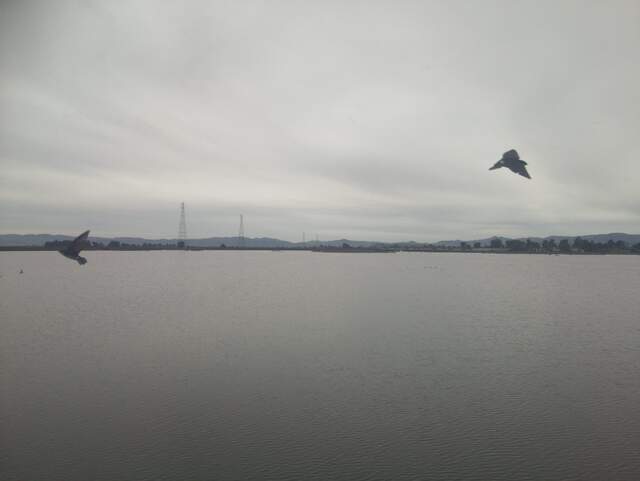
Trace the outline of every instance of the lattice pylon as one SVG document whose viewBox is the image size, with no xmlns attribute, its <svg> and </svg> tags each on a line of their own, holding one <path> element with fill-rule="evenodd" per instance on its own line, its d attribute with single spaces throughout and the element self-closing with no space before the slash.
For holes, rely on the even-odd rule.
<svg viewBox="0 0 640 481">
<path fill-rule="evenodd" d="M 178 235 L 178 248 L 185 248 L 187 244 L 187 232 L 186 225 L 185 206 L 183 201 L 181 204 L 180 219 Z"/>
<path fill-rule="evenodd" d="M 240 248 L 244 248 L 245 246 L 245 234 L 243 216 L 241 213 L 240 217 L 240 221 L 238 239 L 238 244 Z"/>
</svg>

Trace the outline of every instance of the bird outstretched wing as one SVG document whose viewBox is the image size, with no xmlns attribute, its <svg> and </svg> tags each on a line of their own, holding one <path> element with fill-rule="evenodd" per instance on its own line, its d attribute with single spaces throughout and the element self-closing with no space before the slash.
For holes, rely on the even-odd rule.
<svg viewBox="0 0 640 481">
<path fill-rule="evenodd" d="M 531 179 L 531 178 L 525 166 L 526 164 L 527 163 L 521 161 L 510 167 L 512 171 L 520 175 L 529 179 Z"/>
<path fill-rule="evenodd" d="M 78 254 L 83 248 L 85 243 L 86 242 L 90 232 L 90 230 L 87 230 L 74 239 L 67 249 L 67 252 Z"/>
<path fill-rule="evenodd" d="M 515 149 L 512 149 L 504 153 L 502 159 L 505 160 L 520 160 L 520 159 L 519 155 Z"/>
</svg>

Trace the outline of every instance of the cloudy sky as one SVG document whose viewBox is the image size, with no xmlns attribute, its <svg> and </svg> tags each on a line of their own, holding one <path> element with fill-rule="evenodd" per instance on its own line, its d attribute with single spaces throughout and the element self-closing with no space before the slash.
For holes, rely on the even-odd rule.
<svg viewBox="0 0 640 481">
<path fill-rule="evenodd" d="M 308 238 L 425 241 L 505 235 L 585 234 L 618 231 L 640 234 L 640 1 L 625 1 L 225 1 L 55 1 L 3 0 L 0 4 L 0 233 L 77 233 L 89 227 L 94 235 L 177 236 L 180 202 L 186 202 L 189 237 L 236 235 L 239 215 L 244 214 L 246 235 L 300 240 L 305 230 Z M 532 181 L 503 170 L 487 170 L 509 148 L 516 148 L 528 165 Z"/>
</svg>

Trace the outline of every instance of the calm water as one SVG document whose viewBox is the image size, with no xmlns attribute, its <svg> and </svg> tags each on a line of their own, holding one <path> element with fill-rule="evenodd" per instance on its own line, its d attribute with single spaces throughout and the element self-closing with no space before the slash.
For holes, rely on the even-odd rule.
<svg viewBox="0 0 640 481">
<path fill-rule="evenodd" d="M 0 253 L 1 414 L 0 480 L 12 480 L 391 480 L 640 480 L 640 256 L 552 256 L 449 254 L 337 254 L 269 252 L 89 252 L 84 268 L 55 253 Z"/>
</svg>

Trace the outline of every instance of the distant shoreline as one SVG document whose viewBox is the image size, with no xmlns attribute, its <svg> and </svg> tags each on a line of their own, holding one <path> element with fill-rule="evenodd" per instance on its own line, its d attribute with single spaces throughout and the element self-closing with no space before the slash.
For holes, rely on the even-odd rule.
<svg viewBox="0 0 640 481">
<path fill-rule="evenodd" d="M 388 249 L 364 248 L 355 247 L 351 248 L 328 247 L 324 248 L 310 247 L 196 247 L 179 248 L 175 246 L 160 246 L 156 247 L 146 246 L 128 246 L 115 248 L 107 248 L 91 247 L 84 250 L 87 251 L 130 252 L 169 251 L 280 251 L 330 253 L 395 253 L 399 252 L 440 253 L 489 254 L 516 254 L 539 255 L 579 255 L 583 256 L 606 255 L 640 255 L 640 252 L 628 250 L 620 251 L 594 252 L 546 252 L 516 251 L 505 249 L 495 249 L 487 248 L 465 249 L 452 247 L 431 249 L 425 248 L 392 248 Z M 58 252 L 57 249 L 41 246 L 0 246 L 0 252 Z"/>
</svg>

